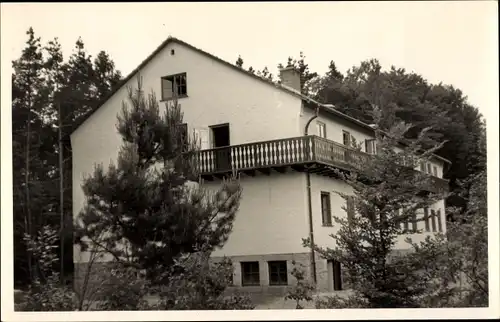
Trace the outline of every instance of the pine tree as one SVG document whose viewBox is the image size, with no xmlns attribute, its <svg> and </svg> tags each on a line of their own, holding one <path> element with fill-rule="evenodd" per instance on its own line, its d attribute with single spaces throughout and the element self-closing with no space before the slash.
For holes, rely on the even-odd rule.
<svg viewBox="0 0 500 322">
<path fill-rule="evenodd" d="M 109 56 L 105 51 L 101 51 L 97 56 L 94 61 L 94 68 L 95 84 L 97 92 L 96 94 L 99 101 L 104 99 L 108 93 L 110 93 L 117 85 L 121 81 L 122 77 L 121 72 L 116 70 L 114 63 Z"/>
<path fill-rule="evenodd" d="M 15 259 L 15 280 L 17 286 L 23 287 L 30 282 L 29 272 L 37 271 L 28 261 L 26 246 L 22 238 L 24 233 L 36 234 L 39 228 L 49 224 L 55 228 L 61 225 L 60 218 L 72 219 L 71 184 L 71 148 L 69 140 L 69 133 L 77 115 L 81 115 L 96 105 L 100 98 L 105 96 L 121 77 L 119 72 L 114 70 L 113 63 L 107 55 L 95 60 L 96 67 L 89 65 L 89 60 L 83 48 L 83 42 L 79 40 L 79 50 L 73 55 L 70 63 L 64 61 L 61 46 L 56 38 L 42 47 L 40 38 L 36 37 L 32 27 L 27 32 L 28 38 L 27 45 L 17 60 L 13 62 L 14 72 L 12 76 L 13 171 Z M 64 265 L 71 272 L 72 258 L 72 238 L 66 238 Z M 63 157 L 63 176 L 60 172 L 61 156 Z M 61 216 L 61 198 L 64 200 L 62 210 L 65 213 Z M 62 150 L 59 144 L 62 138 Z M 61 189 L 61 177 L 64 178 Z M 82 83 L 90 86 L 81 86 Z M 92 70 L 102 71 L 97 73 Z"/>
<path fill-rule="evenodd" d="M 308 65 L 305 61 L 306 57 L 303 52 L 300 52 L 299 59 L 295 59 L 292 57 L 288 56 L 286 67 L 294 67 L 298 71 L 300 75 L 301 87 L 301 92 L 306 95 L 309 95 L 311 90 L 310 86 L 311 81 L 319 75 L 315 72 L 311 72 Z M 278 69 L 282 69 L 284 64 L 278 63 Z"/>
<path fill-rule="evenodd" d="M 235 64 L 237 64 L 235 65 L 241 68 L 243 67 L 243 60 L 240 55 L 239 57 L 238 55 L 238 58 Z"/>
<path fill-rule="evenodd" d="M 315 247 L 320 255 L 327 259 L 333 259 L 341 263 L 345 270 L 347 283 L 352 287 L 353 294 L 347 298 L 338 298 L 330 299 L 330 305 L 339 307 L 382 308 L 419 307 L 421 303 L 421 297 L 425 295 L 430 281 L 422 272 L 427 263 L 417 260 L 411 252 L 399 254 L 395 252 L 396 241 L 410 232 L 405 230 L 405 223 L 411 222 L 415 224 L 423 219 L 417 218 L 416 214 L 420 209 L 428 207 L 444 197 L 442 193 L 424 193 L 433 183 L 427 174 L 414 171 L 422 161 L 426 162 L 440 145 L 428 150 L 422 150 L 422 143 L 428 129 L 423 130 L 420 136 L 398 152 L 394 149 L 403 138 L 412 125 L 396 120 L 387 132 L 376 128 L 376 136 L 378 147 L 378 153 L 369 159 L 358 152 L 359 161 L 348 175 L 339 172 L 339 177 L 352 188 L 352 194 L 338 193 L 346 202 L 347 206 L 342 208 L 347 212 L 347 218 L 334 217 L 339 227 L 333 238 L 336 246 L 332 248 Z M 381 124 L 382 113 L 375 108 L 377 124 Z M 309 241 L 305 240 L 306 245 L 311 246 Z M 419 233 L 415 228 L 413 233 Z"/>
<path fill-rule="evenodd" d="M 24 233 L 34 235 L 47 218 L 51 203 L 48 198 L 47 187 L 47 175 L 50 170 L 43 157 L 47 148 L 50 148 L 52 137 L 46 133 L 51 131 L 44 122 L 45 114 L 44 108 L 48 100 L 48 92 L 43 75 L 43 58 L 40 38 L 35 37 L 34 29 L 30 28 L 27 32 L 28 40 L 20 58 L 13 62 L 14 73 L 12 77 L 12 114 L 13 148 L 13 167 L 14 215 L 15 255 L 17 267 L 24 267 L 28 272 L 23 273 L 19 270 L 15 273 L 29 276 L 29 280 L 33 280 L 37 274 L 38 268 L 32 257 L 27 250 L 22 239 Z M 24 278 L 16 274 L 16 278 L 23 279 Z"/>
<path fill-rule="evenodd" d="M 84 180 L 83 189 L 88 201 L 77 219 L 79 241 L 83 251 L 89 244 L 85 240 L 95 243 L 97 240 L 102 250 L 114 257 L 116 261 L 146 271 L 147 278 L 154 283 L 164 283 L 168 271 L 182 255 L 200 252 L 210 252 L 224 244 L 228 237 L 238 208 L 241 190 L 237 181 L 231 180 L 224 182 L 218 191 L 211 193 L 199 185 L 195 158 L 197 145 L 185 130 L 182 113 L 177 103 L 167 106 L 164 114 L 160 116 L 160 108 L 154 93 L 145 96 L 140 80 L 136 91 L 129 88 L 128 102 L 124 102 L 117 129 L 122 137 L 123 143 L 116 163 L 106 170 L 98 164 L 94 172 Z"/>
</svg>

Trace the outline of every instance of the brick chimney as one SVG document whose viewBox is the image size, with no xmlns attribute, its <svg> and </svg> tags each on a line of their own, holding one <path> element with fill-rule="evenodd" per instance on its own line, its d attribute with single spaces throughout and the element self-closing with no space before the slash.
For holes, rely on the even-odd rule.
<svg viewBox="0 0 500 322">
<path fill-rule="evenodd" d="M 281 84 L 296 90 L 300 92 L 301 90 L 301 86 L 300 75 L 298 71 L 293 67 L 287 67 L 280 70 L 280 72 Z"/>
</svg>

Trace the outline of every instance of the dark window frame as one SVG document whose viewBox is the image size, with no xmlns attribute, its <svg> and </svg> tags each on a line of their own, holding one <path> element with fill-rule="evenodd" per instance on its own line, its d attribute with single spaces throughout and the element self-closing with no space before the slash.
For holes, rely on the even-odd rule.
<svg viewBox="0 0 500 322">
<path fill-rule="evenodd" d="M 277 286 L 288 285 L 288 272 L 287 261 L 281 261 L 277 260 L 275 261 L 268 261 L 269 283 L 270 286 Z M 284 266 L 280 266 L 283 265 L 284 263 Z"/>
<path fill-rule="evenodd" d="M 376 154 L 377 149 L 376 148 L 376 139 L 367 139 L 369 140 L 365 140 L 365 152 L 369 154 Z M 372 151 L 369 151 L 368 147 L 370 147 L 370 150 Z"/>
<path fill-rule="evenodd" d="M 331 203 L 331 197 L 329 192 L 326 192 L 322 191 L 320 195 L 321 205 L 322 225 L 325 226 L 332 226 L 332 222 Z"/>
<path fill-rule="evenodd" d="M 441 211 L 439 208 L 436 213 L 437 217 L 438 230 L 439 232 L 443 232 L 443 227 L 442 222 Z"/>
<path fill-rule="evenodd" d="M 240 262 L 241 270 L 241 276 L 242 286 L 259 286 L 260 284 L 260 266 L 258 261 L 249 261 L 247 262 Z M 249 276 L 253 276 L 253 278 L 248 279 Z M 246 269 L 251 268 L 250 271 Z M 257 278 L 254 277 L 256 276 Z"/>
<path fill-rule="evenodd" d="M 426 232 L 430 232 L 429 214 L 429 209 L 430 208 L 426 207 L 424 209 L 424 214 L 425 230 Z"/>
<path fill-rule="evenodd" d="M 183 98 L 188 96 L 187 85 L 187 73 L 185 72 L 183 73 L 174 74 L 161 77 L 161 101 L 168 101 Z M 164 91 L 164 81 L 169 81 L 172 85 L 171 92 L 173 95 L 169 97 L 164 96 L 167 94 Z"/>
<path fill-rule="evenodd" d="M 343 137 L 343 144 L 348 147 L 351 147 L 352 141 L 351 135 L 349 131 L 343 130 L 342 129 Z M 347 144 L 346 141 L 346 136 L 347 138 Z"/>
<path fill-rule="evenodd" d="M 416 211 L 415 213 L 415 210 L 411 216 L 412 229 L 412 233 L 416 233 L 418 230 L 417 223 L 418 223 Z"/>
<path fill-rule="evenodd" d="M 437 231 L 436 224 L 436 211 L 433 209 L 431 209 L 431 222 L 432 232 L 436 232 Z"/>
</svg>

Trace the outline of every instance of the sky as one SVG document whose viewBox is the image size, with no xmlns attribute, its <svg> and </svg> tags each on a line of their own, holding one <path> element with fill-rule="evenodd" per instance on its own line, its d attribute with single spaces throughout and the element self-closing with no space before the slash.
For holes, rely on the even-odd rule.
<svg viewBox="0 0 500 322">
<path fill-rule="evenodd" d="M 427 1 L 355 2 L 306 2 L 206 3 L 34 3 L 2 3 L 2 46 L 11 60 L 19 56 L 27 38 L 25 33 L 31 25 L 44 44 L 56 36 L 61 42 L 65 56 L 69 56 L 78 37 L 82 38 L 89 53 L 94 56 L 102 49 L 108 52 L 123 75 L 127 75 L 170 34 L 232 63 L 241 55 L 245 66 L 263 69 L 266 65 L 276 76 L 278 63 L 285 62 L 288 56 L 297 57 L 302 50 L 311 69 L 323 75 L 332 59 L 342 72 L 366 59 L 377 58 L 385 69 L 393 65 L 418 73 L 432 83 L 454 84 L 468 96 L 470 102 L 484 113 L 488 109 L 498 109 L 498 91 L 489 94 L 487 88 L 498 88 L 498 29 L 496 1 Z"/>
</svg>

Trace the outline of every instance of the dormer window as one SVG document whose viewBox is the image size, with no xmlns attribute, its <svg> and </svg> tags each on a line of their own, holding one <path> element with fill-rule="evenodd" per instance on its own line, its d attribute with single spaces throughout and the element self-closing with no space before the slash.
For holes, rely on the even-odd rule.
<svg viewBox="0 0 500 322">
<path fill-rule="evenodd" d="M 178 98 L 187 97 L 187 77 L 185 72 L 180 74 L 166 76 L 161 78 L 161 87 L 162 99 L 163 101 Z"/>
</svg>

